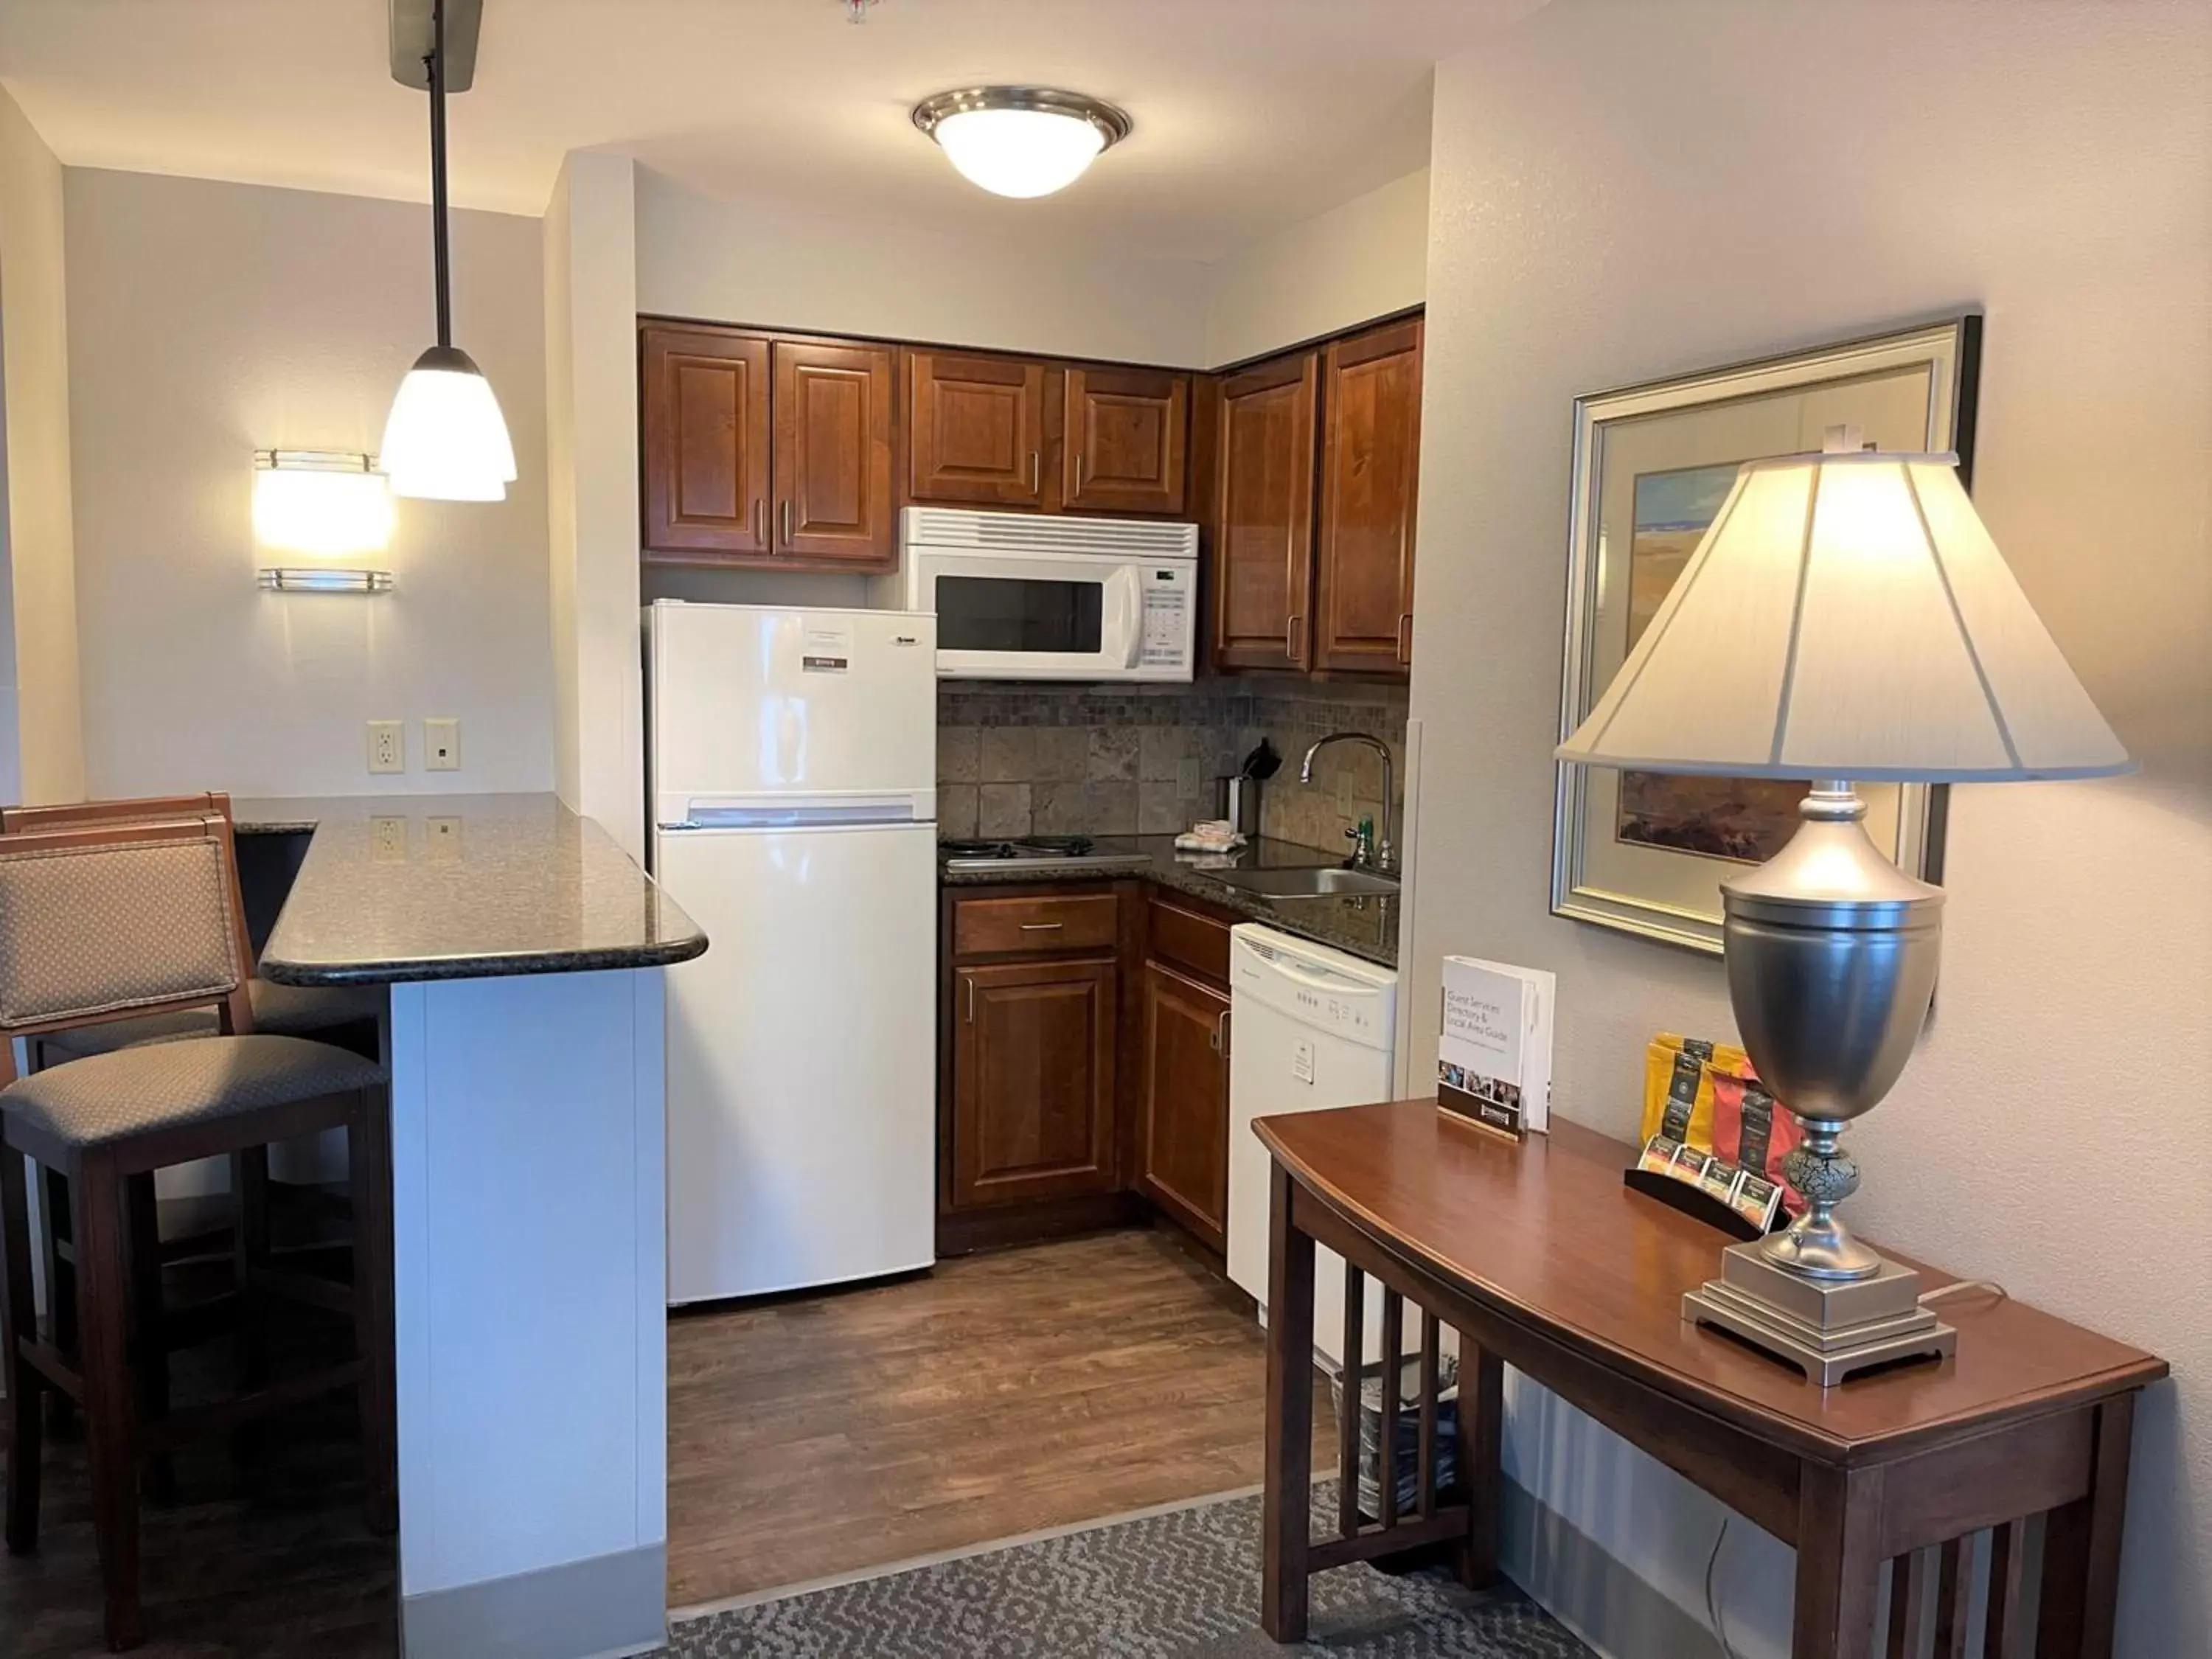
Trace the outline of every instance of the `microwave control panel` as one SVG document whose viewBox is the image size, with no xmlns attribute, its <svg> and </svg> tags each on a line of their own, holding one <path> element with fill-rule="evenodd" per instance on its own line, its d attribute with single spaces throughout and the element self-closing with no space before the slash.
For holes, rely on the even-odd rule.
<svg viewBox="0 0 2212 1659">
<path fill-rule="evenodd" d="M 1142 625 L 1140 668 L 1188 672 L 1194 667 L 1194 566 L 1180 565 L 1145 566 L 1139 572 Z"/>
</svg>

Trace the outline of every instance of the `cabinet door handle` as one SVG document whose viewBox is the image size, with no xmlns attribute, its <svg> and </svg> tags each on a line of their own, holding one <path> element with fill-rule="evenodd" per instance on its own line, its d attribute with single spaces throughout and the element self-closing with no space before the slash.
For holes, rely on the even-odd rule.
<svg viewBox="0 0 2212 1659">
<path fill-rule="evenodd" d="M 1304 620 L 1303 613 L 1291 613 L 1286 618 L 1285 634 L 1285 655 L 1292 666 L 1302 665 L 1301 653 L 1297 644 L 1296 637 L 1299 624 Z"/>
<path fill-rule="evenodd" d="M 1030 488 L 1032 495 L 1042 495 L 1042 470 L 1041 450 L 1033 450 L 1031 455 L 1031 482 Z"/>
<path fill-rule="evenodd" d="M 1019 925 L 1021 931 L 1028 932 L 1036 931 L 1058 931 L 1064 927 L 1064 922 L 1054 921 L 1052 922 L 1026 923 Z"/>
<path fill-rule="evenodd" d="M 973 1024 L 975 1021 L 975 981 L 972 975 L 963 976 L 966 988 L 967 999 L 966 1019 L 968 1024 Z"/>
<path fill-rule="evenodd" d="M 1079 450 L 1075 458 L 1075 482 L 1076 492 L 1079 495 L 1084 487 L 1085 473 L 1085 456 Z"/>
<path fill-rule="evenodd" d="M 1214 1051 L 1226 1058 L 1230 1052 L 1230 1026 L 1231 1010 L 1224 1008 L 1218 1014 L 1212 1037 L 1212 1045 Z"/>
<path fill-rule="evenodd" d="M 1410 660 L 1409 626 L 1413 619 L 1412 613 L 1405 612 L 1399 616 L 1396 629 L 1396 652 L 1397 660 L 1401 665 L 1409 665 Z"/>
<path fill-rule="evenodd" d="M 767 505 L 765 498 L 759 498 L 755 501 L 751 515 L 753 532 L 756 542 L 764 548 L 768 544 L 768 533 L 766 517 Z"/>
<path fill-rule="evenodd" d="M 781 546 L 778 550 L 790 550 L 793 539 L 793 508 L 792 500 L 787 499 L 781 503 Z"/>
</svg>

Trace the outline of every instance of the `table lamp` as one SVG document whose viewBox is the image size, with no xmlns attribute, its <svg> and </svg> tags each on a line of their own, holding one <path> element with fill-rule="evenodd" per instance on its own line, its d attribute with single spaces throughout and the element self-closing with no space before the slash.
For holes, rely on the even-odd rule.
<svg viewBox="0 0 2212 1659">
<path fill-rule="evenodd" d="M 1835 1212 L 1860 1180 L 1838 1136 L 1887 1095 L 1905 1064 L 1929 1009 L 1936 977 L 1944 893 L 1894 866 L 1867 835 L 1854 781 L 1953 782 L 2088 777 L 2126 771 L 2132 764 L 2021 591 L 1955 476 L 1956 456 L 1862 450 L 1856 428 L 1833 428 L 1823 452 L 1748 462 L 1660 609 L 1592 711 L 1556 752 L 1561 760 L 1649 772 L 1810 781 L 1797 833 L 1776 857 L 1722 883 L 1727 982 L 1742 1043 L 1765 1085 L 1804 1130 L 1784 1171 L 1806 1202 L 1787 1230 L 1725 1251 L 1721 1278 L 1687 1295 L 1685 1313 L 1797 1363 L 1821 1386 L 1891 1359 L 1954 1351 L 1956 1335 L 1920 1304 L 1916 1274 L 1862 1244 Z"/>
</svg>

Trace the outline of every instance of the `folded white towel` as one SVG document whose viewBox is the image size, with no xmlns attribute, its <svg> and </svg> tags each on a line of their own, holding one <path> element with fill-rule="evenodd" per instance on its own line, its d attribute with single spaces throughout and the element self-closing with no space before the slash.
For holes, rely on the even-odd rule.
<svg viewBox="0 0 2212 1659">
<path fill-rule="evenodd" d="M 1198 823 L 1176 838 L 1175 846 L 1178 850 L 1217 853 L 1231 852 L 1244 845 L 1246 838 L 1227 820 L 1214 820 Z"/>
</svg>

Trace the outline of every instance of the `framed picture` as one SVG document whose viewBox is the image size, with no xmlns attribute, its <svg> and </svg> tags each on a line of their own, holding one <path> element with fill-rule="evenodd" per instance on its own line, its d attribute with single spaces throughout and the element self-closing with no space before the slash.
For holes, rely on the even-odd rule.
<svg viewBox="0 0 2212 1659">
<path fill-rule="evenodd" d="M 1907 331 L 1577 400 L 1561 736 L 1571 735 L 1608 684 L 1696 549 L 1743 461 L 1820 449 L 1827 428 L 1852 424 L 1880 449 L 1958 453 L 1961 481 L 1970 485 L 1981 318 L 1969 314 Z M 1715 953 L 1721 950 L 1721 880 L 1774 855 L 1795 832 L 1804 783 L 1665 775 L 1559 764 L 1552 908 L 1555 914 Z M 1945 792 L 1942 787 L 1862 784 L 1870 835 L 1904 870 L 1940 880 Z"/>
</svg>

